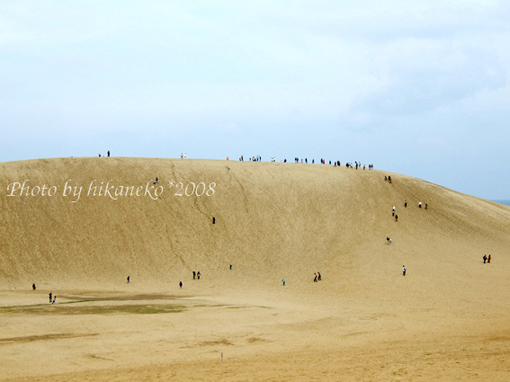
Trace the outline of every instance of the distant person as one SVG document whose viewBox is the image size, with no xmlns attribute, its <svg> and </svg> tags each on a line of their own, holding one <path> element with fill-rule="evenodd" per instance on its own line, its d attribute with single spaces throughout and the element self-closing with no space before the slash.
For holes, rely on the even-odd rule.
<svg viewBox="0 0 510 382">
<path fill-rule="evenodd" d="M 53 296 L 53 299 L 52 304 L 55 304 L 56 302 L 56 296 L 57 295 Z"/>
<path fill-rule="evenodd" d="M 34 284 L 36 283 L 32 284 L 32 289 L 35 290 L 36 290 L 36 285 Z"/>
<path fill-rule="evenodd" d="M 406 268 L 404 264 L 403 266 L 403 276 L 407 275 L 406 274 Z"/>
<path fill-rule="evenodd" d="M 179 284 L 179 285 L 182 290 L 182 288 L 183 284 L 181 280 Z"/>
<path fill-rule="evenodd" d="M 428 205 L 426 202 L 425 205 L 424 209 L 427 210 L 428 209 Z"/>
<path fill-rule="evenodd" d="M 230 268 L 228 269 L 232 270 L 232 264 L 230 264 Z"/>
<path fill-rule="evenodd" d="M 392 243 L 392 241 L 390 237 L 387 237 L 387 243 L 390 244 Z"/>
<path fill-rule="evenodd" d="M 398 222 L 398 215 L 395 215 L 395 221 Z"/>
<path fill-rule="evenodd" d="M 491 253 L 490 255 L 489 253 L 487 262 L 490 263 L 491 259 Z"/>
<path fill-rule="evenodd" d="M 193 278 L 195 281 L 196 277 L 196 272 L 195 271 L 191 272 L 193 273 Z"/>
<path fill-rule="evenodd" d="M 197 273 L 197 279 L 200 280 L 201 274 L 199 270 Z"/>
<path fill-rule="evenodd" d="M 212 223 L 215 224 L 216 223 L 216 219 L 214 216 L 212 219 Z"/>
<path fill-rule="evenodd" d="M 420 209 L 422 206 L 422 202 L 420 201 L 418 206 L 419 206 Z"/>
<path fill-rule="evenodd" d="M 383 180 L 387 181 L 388 180 L 387 176 L 383 177 L 386 178 Z"/>
<path fill-rule="evenodd" d="M 51 305 L 52 301 L 52 294 L 50 291 L 49 296 L 49 302 Z"/>
<path fill-rule="evenodd" d="M 319 272 L 317 272 L 318 276 L 318 281 L 321 281 L 321 273 Z"/>
<path fill-rule="evenodd" d="M 282 286 L 285 286 L 285 279 L 282 279 Z"/>
<path fill-rule="evenodd" d="M 130 283 L 130 276 L 127 276 L 127 283 Z"/>
<path fill-rule="evenodd" d="M 388 182 L 391 183 L 392 183 L 391 176 L 388 176 Z"/>
<path fill-rule="evenodd" d="M 314 282 L 315 282 L 319 281 L 317 279 L 317 275 L 318 274 L 314 273 Z"/>
<path fill-rule="evenodd" d="M 407 207 L 407 199 L 404 204 L 405 207 Z"/>
<path fill-rule="evenodd" d="M 485 264 L 488 258 L 487 259 L 487 255 L 484 254 L 483 259 L 484 264 Z"/>
<path fill-rule="evenodd" d="M 110 151 L 108 149 L 107 156 L 110 157 Z"/>
</svg>

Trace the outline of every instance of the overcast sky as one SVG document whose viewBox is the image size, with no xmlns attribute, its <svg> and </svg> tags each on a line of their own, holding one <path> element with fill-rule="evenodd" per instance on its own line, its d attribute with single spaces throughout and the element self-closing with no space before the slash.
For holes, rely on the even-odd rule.
<svg viewBox="0 0 510 382">
<path fill-rule="evenodd" d="M 261 155 L 263 160 L 291 160 L 295 157 L 373 163 L 375 168 L 417 177 L 458 191 L 488 199 L 510 199 L 510 85 L 510 1 L 451 0 L 447 1 L 317 1 L 126 1 L 45 1 L 1 0 L 0 5 L 0 162 L 51 157 L 94 156 L 111 150 L 113 156 L 178 158 L 183 151 L 191 158 L 223 159 Z"/>
</svg>

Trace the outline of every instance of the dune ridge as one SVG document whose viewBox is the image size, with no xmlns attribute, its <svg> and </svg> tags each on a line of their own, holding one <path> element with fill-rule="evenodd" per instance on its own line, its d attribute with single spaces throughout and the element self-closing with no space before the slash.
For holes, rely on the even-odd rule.
<svg viewBox="0 0 510 382">
<path fill-rule="evenodd" d="M 197 340 L 209 349 L 235 348 L 238 355 L 231 370 L 247 369 L 244 379 L 276 378 L 290 372 L 290 360 L 303 358 L 314 338 L 322 341 L 321 353 L 344 357 L 355 349 L 376 364 L 380 361 L 369 357 L 370 349 L 394 362 L 395 354 L 385 354 L 384 347 L 417 357 L 408 363 L 422 369 L 421 380 L 451 380 L 452 375 L 477 380 L 483 373 L 462 374 L 479 347 L 466 345 L 469 335 L 480 337 L 488 353 L 498 351 L 491 377 L 503 381 L 510 371 L 509 362 L 503 360 L 510 349 L 510 255 L 510 207 L 476 198 L 418 179 L 389 172 L 309 164 L 137 158 L 62 158 L 0 163 L 0 285 L 2 306 L 35 305 L 50 291 L 56 291 L 68 302 L 85 300 L 91 294 L 130 294 L 154 293 L 188 299 L 205 299 L 211 322 L 210 331 L 194 335 L 197 316 L 185 312 L 187 333 L 172 338 L 172 342 Z M 83 379 L 86 370 L 125 370 L 124 377 L 147 378 L 147 364 L 157 363 L 162 381 L 170 362 L 154 355 L 152 345 L 146 344 L 146 355 L 130 363 L 136 355 L 128 351 L 112 366 L 99 365 L 94 357 L 79 367 L 67 367 L 58 378 L 50 369 L 24 374 L 15 370 L 17 359 L 3 346 L 5 356 L 13 360 L 8 377 L 31 377 Z M 440 371 L 419 361 L 421 349 L 393 343 L 396 328 L 426 346 L 428 353 L 434 353 L 432 343 L 443 343 L 445 334 L 452 333 L 469 354 L 457 365 Z M 334 381 L 337 372 L 351 372 L 346 380 L 391 379 L 397 374 L 387 372 L 365 374 L 309 358 L 308 367 L 325 369 L 325 379 Z M 171 364 L 183 372 L 202 359 L 211 380 L 226 380 L 208 354 L 189 350 L 191 364 L 174 352 Z M 64 332 L 57 348 L 75 357 L 81 354 L 80 341 L 92 343 L 103 335 L 117 348 L 122 341 L 100 333 L 78 339 L 71 351 L 62 343 L 75 335 Z M 242 342 L 219 336 L 219 322 L 241 320 L 229 329 L 247 336 Z M 265 374 L 250 361 L 255 355 L 275 369 L 275 374 Z M 53 196 L 30 195 L 32 189 L 41 185 L 54 186 Z M 185 196 L 185 186 L 204 183 L 202 195 Z M 263 358 L 262 347 L 282 356 L 282 363 Z M 79 199 L 71 194 L 64 196 L 65 185 L 83 187 Z M 120 189 L 133 195 L 98 194 L 101 182 L 113 192 Z M 159 297 L 146 297 L 155 312 L 164 304 Z M 163 319 L 150 316 L 143 324 L 155 329 Z M 229 311 L 213 312 L 215 302 L 233 307 Z M 23 196 L 12 187 L 28 180 Z M 313 284 L 313 273 L 321 271 L 323 281 Z M 482 255 L 492 253 L 492 264 L 483 264 Z M 448 347 L 446 354 L 459 356 L 457 347 Z M 192 280 L 192 271 L 201 271 L 202 280 Z M 37 295 L 29 295 L 31 283 L 37 284 Z M 307 371 L 290 378 L 306 380 Z M 183 182 L 182 196 L 178 196 L 177 182 Z M 6 331 L 15 324 L 5 317 Z M 402 264 L 409 269 L 405 278 L 401 275 Z M 124 330 L 129 331 L 128 319 L 123 316 Z M 32 328 L 34 338 L 46 338 Z M 392 176 L 392 183 L 384 182 L 384 175 Z M 395 205 L 398 222 L 391 216 Z M 115 380 L 111 373 L 103 380 Z M 116 309 L 123 314 L 126 305 Z"/>
</svg>

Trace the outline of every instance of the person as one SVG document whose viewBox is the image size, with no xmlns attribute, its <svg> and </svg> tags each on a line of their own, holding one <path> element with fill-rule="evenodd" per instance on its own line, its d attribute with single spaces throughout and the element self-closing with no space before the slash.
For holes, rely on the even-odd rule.
<svg viewBox="0 0 510 382">
<path fill-rule="evenodd" d="M 398 222 L 398 215 L 395 215 L 395 221 Z"/>
<path fill-rule="evenodd" d="M 36 290 L 36 285 L 34 284 L 36 283 L 32 284 L 32 289 L 35 290 Z"/>
<path fill-rule="evenodd" d="M 49 303 L 52 303 L 52 294 L 50 291 L 49 296 Z"/>
<path fill-rule="evenodd" d="M 419 204 L 419 208 L 423 207 L 422 206 L 422 202 L 420 200 Z"/>
<path fill-rule="evenodd" d="M 216 220 L 215 216 L 214 218 L 213 216 L 212 223 L 215 224 Z"/>
<path fill-rule="evenodd" d="M 384 180 L 387 181 L 388 179 L 386 175 Z"/>
<path fill-rule="evenodd" d="M 180 288 L 182 288 L 183 284 L 181 280 L 179 284 Z"/>
<path fill-rule="evenodd" d="M 196 277 L 196 273 L 197 272 L 193 271 L 193 278 L 195 281 Z"/>
<path fill-rule="evenodd" d="M 108 149 L 107 156 L 110 157 L 110 151 Z"/>
<path fill-rule="evenodd" d="M 390 244 L 391 244 L 391 240 L 388 236 L 387 238 L 387 243 Z"/>
<path fill-rule="evenodd" d="M 230 270 L 232 270 L 232 264 L 230 264 Z"/>
<path fill-rule="evenodd" d="M 201 274 L 199 270 L 197 273 L 197 279 L 200 280 Z"/>
<path fill-rule="evenodd" d="M 388 182 L 391 183 L 392 183 L 391 176 L 388 176 Z"/>
<path fill-rule="evenodd" d="M 318 281 L 321 281 L 321 273 L 320 272 L 316 272 L 318 273 Z"/>
<path fill-rule="evenodd" d="M 407 199 L 404 204 L 405 207 L 407 207 Z"/>
<path fill-rule="evenodd" d="M 53 298 L 52 304 L 55 304 L 56 302 L 56 294 Z"/>
<path fill-rule="evenodd" d="M 425 205 L 424 209 L 427 210 L 428 209 L 428 205 L 426 202 Z"/>
<path fill-rule="evenodd" d="M 282 279 L 282 285 L 285 286 L 285 279 Z"/>
<path fill-rule="evenodd" d="M 127 279 L 127 283 L 130 283 L 130 277 L 128 274 Z"/>
<path fill-rule="evenodd" d="M 483 258 L 484 264 L 485 264 L 487 260 L 487 256 L 484 254 Z"/>
<path fill-rule="evenodd" d="M 318 274 L 314 273 L 314 282 L 317 282 L 317 275 Z"/>
<path fill-rule="evenodd" d="M 491 259 L 491 254 L 489 254 L 488 257 L 488 261 L 486 262 L 490 263 Z"/>
<path fill-rule="evenodd" d="M 403 266 L 403 276 L 407 275 L 406 274 L 406 268 L 404 264 Z"/>
</svg>

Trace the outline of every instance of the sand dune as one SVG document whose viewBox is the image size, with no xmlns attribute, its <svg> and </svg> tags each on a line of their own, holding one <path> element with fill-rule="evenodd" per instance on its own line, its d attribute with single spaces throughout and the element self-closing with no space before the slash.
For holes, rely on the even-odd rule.
<svg viewBox="0 0 510 382">
<path fill-rule="evenodd" d="M 0 163 L 0 379 L 27 380 L 285 380 L 502 380 L 510 380 L 510 207 L 465 195 L 421 180 L 392 173 L 323 165 L 128 158 L 69 158 Z M 58 295 L 56 305 L 48 304 L 48 292 Z M 313 274 L 320 270 L 323 281 L 313 283 Z M 79 199 L 67 186 L 82 188 Z M 482 255 L 491 253 L 491 264 L 483 264 Z M 201 280 L 192 280 L 192 271 L 201 271 Z M 392 175 L 392 183 L 384 182 L 384 175 Z M 52 196 L 42 194 L 44 184 Z M 391 215 L 395 205 L 398 222 Z M 404 263 L 408 274 L 401 276 Z"/>
</svg>

